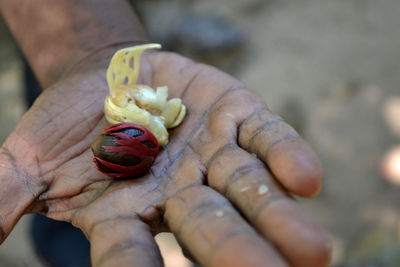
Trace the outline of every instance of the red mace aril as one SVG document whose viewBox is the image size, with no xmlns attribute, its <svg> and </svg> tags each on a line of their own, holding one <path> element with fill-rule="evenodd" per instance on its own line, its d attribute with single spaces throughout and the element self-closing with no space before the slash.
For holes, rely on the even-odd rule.
<svg viewBox="0 0 400 267">
<path fill-rule="evenodd" d="M 146 173 L 153 163 L 159 151 L 159 146 L 157 140 L 151 132 L 141 126 L 131 123 L 118 123 L 105 128 L 102 133 L 91 146 L 94 156 L 93 162 L 94 161 L 99 171 L 104 173 L 111 177 L 116 178 L 137 177 Z"/>
</svg>

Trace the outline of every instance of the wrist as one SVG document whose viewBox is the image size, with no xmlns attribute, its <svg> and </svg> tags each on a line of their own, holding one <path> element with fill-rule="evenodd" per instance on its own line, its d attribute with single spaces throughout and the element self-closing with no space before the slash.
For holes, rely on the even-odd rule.
<svg viewBox="0 0 400 267">
<path fill-rule="evenodd" d="M 81 57 L 80 59 L 66 67 L 60 75 L 59 80 L 63 80 L 69 76 L 76 74 L 81 74 L 85 72 L 90 72 L 100 70 L 106 70 L 111 59 L 115 52 L 123 48 L 143 44 L 148 42 L 146 38 L 142 38 L 138 39 L 135 39 L 111 43 L 100 46 L 98 48 L 88 52 L 86 55 Z"/>
<path fill-rule="evenodd" d="M 125 0 L 61 0 L 57 1 L 49 0 L 26 1 L 22 0 L 5 0 L 1 7 L 1 13 L 20 46 L 44 89 L 58 81 L 65 70 L 70 68 L 87 57 L 101 51 L 106 47 L 129 42 L 138 42 L 147 40 L 146 34 L 130 6 Z"/>
</svg>

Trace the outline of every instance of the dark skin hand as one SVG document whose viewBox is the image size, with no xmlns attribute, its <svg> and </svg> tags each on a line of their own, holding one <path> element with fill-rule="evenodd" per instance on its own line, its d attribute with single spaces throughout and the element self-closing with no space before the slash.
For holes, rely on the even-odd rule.
<svg viewBox="0 0 400 267">
<path fill-rule="evenodd" d="M 294 194 L 307 197 L 317 194 L 321 188 L 322 168 L 315 154 L 293 129 L 270 111 L 259 97 L 248 91 L 242 83 L 214 68 L 193 62 L 178 55 L 164 52 L 144 53 L 142 61 L 140 82 L 154 87 L 168 85 L 170 97 L 181 97 L 189 112 L 182 124 L 170 132 L 170 143 L 163 148 L 150 172 L 142 178 L 127 180 L 114 180 L 98 172 L 92 162 L 91 144 L 106 125 L 103 112 L 103 102 L 108 92 L 105 77 L 106 64 L 117 49 L 147 41 L 132 12 L 123 0 L 57 0 L 0 0 L 2 13 L 45 89 L 32 108 L 28 111 L 0 149 L 0 240 L 4 240 L 20 217 L 28 212 L 40 212 L 54 219 L 70 222 L 81 229 L 91 242 L 92 266 L 162 266 L 162 259 L 152 236 L 162 231 L 172 231 L 189 254 L 204 266 L 326 266 L 329 262 L 331 246 L 329 237 L 289 195 Z"/>
<path fill-rule="evenodd" d="M 36 196 L 26 209 L 32 211 L 39 211 L 54 219 L 67 221 L 82 229 L 92 244 L 92 261 L 94 266 L 160 266 L 162 261 L 152 235 L 162 231 L 172 231 L 181 243 L 195 259 L 205 266 L 324 266 L 328 264 L 330 251 L 329 240 L 323 231 L 288 194 L 283 188 L 304 196 L 314 195 L 320 188 L 321 167 L 314 153 L 292 128 L 268 110 L 264 103 L 239 82 L 214 68 L 193 62 L 174 54 L 156 52 L 146 55 L 141 82 L 154 86 L 169 85 L 170 97 L 181 97 L 190 111 L 182 124 L 171 132 L 170 142 L 159 155 L 149 174 L 140 179 L 126 180 L 113 180 L 98 172 L 91 161 L 90 145 L 106 124 L 101 106 L 108 91 L 103 72 L 99 71 L 75 74 L 56 84 L 43 93 L 3 146 L 3 156 L 16 167 L 24 165 L 25 158 L 33 159 L 30 166 L 15 171 L 27 190 Z M 282 186 L 277 183 L 274 177 L 278 178 Z M 12 227 L 3 225 L 6 231 Z"/>
</svg>

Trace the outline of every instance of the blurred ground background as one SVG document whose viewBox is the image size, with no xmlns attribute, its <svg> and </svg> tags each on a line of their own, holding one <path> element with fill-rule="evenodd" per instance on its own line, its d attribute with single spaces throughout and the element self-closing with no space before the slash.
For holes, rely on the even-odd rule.
<svg viewBox="0 0 400 267">
<path fill-rule="evenodd" d="M 178 0 L 136 0 L 138 9 L 153 39 L 162 43 L 168 48 L 220 67 L 242 80 L 268 102 L 272 110 L 280 114 L 296 127 L 317 150 L 325 165 L 325 187 L 320 196 L 312 200 L 300 200 L 305 206 L 334 236 L 334 254 L 332 266 L 345 267 L 372 266 L 377 267 L 400 266 L 400 191 L 394 178 L 389 179 L 382 165 L 385 155 L 400 143 L 400 1 L 392 0 L 196 0 L 189 1 Z M 4 140 L 23 114 L 25 107 L 22 97 L 22 65 L 15 46 L 3 23 L 0 28 L 0 140 Z M 8 239 L 0 248 L 0 267 L 17 266 L 42 266 L 32 252 L 27 233 L 29 216 L 25 216 Z M 160 240 L 165 254 L 169 255 L 167 266 L 191 266 L 186 262 L 182 261 L 171 237 L 165 234 Z M 392 168 L 400 169 L 400 161 L 393 163 Z"/>
</svg>

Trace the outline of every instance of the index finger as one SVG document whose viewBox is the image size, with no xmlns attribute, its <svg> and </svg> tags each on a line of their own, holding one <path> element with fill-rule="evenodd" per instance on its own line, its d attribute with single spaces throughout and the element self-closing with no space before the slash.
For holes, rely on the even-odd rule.
<svg viewBox="0 0 400 267">
<path fill-rule="evenodd" d="M 316 154 L 313 150 L 301 137 L 297 132 L 280 117 L 271 113 L 266 107 L 261 109 L 255 110 L 240 123 L 238 139 L 240 146 L 251 153 L 254 153 L 267 164 L 274 175 L 290 192 L 306 197 L 314 196 L 321 190 L 323 173 L 322 166 Z"/>
</svg>

